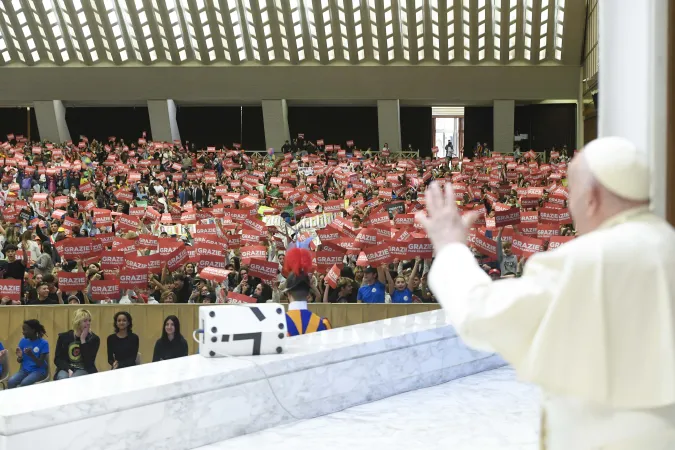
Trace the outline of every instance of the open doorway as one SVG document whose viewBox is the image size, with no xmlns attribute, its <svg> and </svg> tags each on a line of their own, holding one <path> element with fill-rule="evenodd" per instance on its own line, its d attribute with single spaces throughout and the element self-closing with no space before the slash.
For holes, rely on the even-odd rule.
<svg viewBox="0 0 675 450">
<path fill-rule="evenodd" d="M 461 157 L 464 144 L 464 107 L 432 107 L 432 112 L 433 134 L 432 139 L 434 146 L 438 148 L 437 156 L 442 158 L 449 157 Z"/>
</svg>

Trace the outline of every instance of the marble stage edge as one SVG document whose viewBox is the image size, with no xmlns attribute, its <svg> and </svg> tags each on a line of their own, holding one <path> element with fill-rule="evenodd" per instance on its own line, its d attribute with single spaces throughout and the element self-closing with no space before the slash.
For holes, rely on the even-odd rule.
<svg viewBox="0 0 675 450">
<path fill-rule="evenodd" d="M 324 416 L 279 426 L 202 447 L 196 450 L 230 450 L 253 449 L 296 450 L 300 448 L 366 450 L 377 448 L 389 450 L 441 450 L 539 450 L 539 432 L 541 408 L 541 393 L 539 388 L 533 385 L 517 381 L 515 371 L 509 366 L 473 375 L 439 385 L 400 394 Z"/>
<path fill-rule="evenodd" d="M 173 450 L 192 449 L 299 420 L 310 419 L 413 390 L 429 387 L 506 365 L 500 357 L 467 348 L 447 322 L 442 310 L 428 312 L 336 329 L 288 339 L 284 354 L 253 357 L 207 359 L 197 355 L 77 378 L 0 392 L 0 450 L 20 450 L 32 448 L 48 448 L 52 450 L 160 449 Z"/>
</svg>

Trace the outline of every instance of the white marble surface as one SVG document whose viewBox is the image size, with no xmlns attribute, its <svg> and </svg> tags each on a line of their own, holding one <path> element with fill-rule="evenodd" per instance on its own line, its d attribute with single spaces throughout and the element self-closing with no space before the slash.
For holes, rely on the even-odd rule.
<svg viewBox="0 0 675 450">
<path fill-rule="evenodd" d="M 516 381 L 512 368 L 501 368 L 466 377 L 437 386 L 402 394 L 321 417 L 277 427 L 203 447 L 197 450 L 237 450 L 246 448 L 279 450 L 305 448 L 347 448 L 351 450 L 371 450 L 378 447 L 390 450 L 433 449 L 456 450 L 534 450 L 538 449 L 540 401 L 539 390 L 534 386 Z"/>
<path fill-rule="evenodd" d="M 53 450 L 140 448 L 177 450 L 192 448 L 300 419 L 308 419 L 411 390 L 434 385 L 455 378 L 502 366 L 503 362 L 499 357 L 467 349 L 446 321 L 442 310 L 332 330 L 288 339 L 285 354 L 244 358 L 209 359 L 195 356 L 28 387 L 0 393 L 0 450 L 45 446 Z M 27 402 L 26 398 L 41 399 Z"/>
</svg>

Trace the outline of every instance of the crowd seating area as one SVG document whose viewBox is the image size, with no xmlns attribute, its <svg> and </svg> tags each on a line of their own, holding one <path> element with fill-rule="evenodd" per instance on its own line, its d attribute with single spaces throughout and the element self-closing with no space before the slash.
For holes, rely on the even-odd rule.
<svg viewBox="0 0 675 450">
<path fill-rule="evenodd" d="M 79 142 L 60 144 L 28 142 L 21 136 L 8 135 L 8 141 L 0 145 L 3 168 L 0 196 L 1 220 L 0 303 L 9 308 L 25 305 L 98 304 L 242 303 L 285 302 L 284 251 L 297 246 L 313 251 L 315 268 L 308 303 L 435 303 L 434 295 L 427 287 L 426 277 L 433 261 L 433 248 L 414 214 L 425 209 L 425 190 L 432 181 L 453 186 L 459 209 L 481 213 L 468 239 L 477 261 L 492 278 L 520 276 L 526 259 L 536 252 L 551 250 L 575 236 L 567 206 L 566 171 L 569 156 L 566 149 L 550 151 L 548 163 L 532 151 L 501 155 L 478 146 L 474 158 L 412 158 L 394 151 L 361 151 L 351 143 L 345 148 L 304 143 L 302 139 L 279 154 L 210 147 L 199 151 L 177 143 L 148 142 L 143 136 L 130 146 L 111 137 L 106 143 L 81 137 Z M 111 351 L 115 339 L 107 339 L 107 361 L 113 369 L 135 364 L 138 347 L 122 349 L 131 357 L 122 363 Z M 115 319 L 115 335 L 130 336 L 132 320 L 121 313 L 122 324 Z M 42 335 L 41 324 L 29 321 L 23 328 L 24 339 Z M 73 331 L 78 340 L 86 326 L 78 321 Z M 5 347 L 13 349 L 17 342 L 5 342 Z"/>
</svg>

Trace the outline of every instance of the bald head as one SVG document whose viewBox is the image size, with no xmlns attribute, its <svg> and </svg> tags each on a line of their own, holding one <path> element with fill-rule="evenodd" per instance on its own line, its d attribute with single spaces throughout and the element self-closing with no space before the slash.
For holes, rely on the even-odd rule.
<svg viewBox="0 0 675 450">
<path fill-rule="evenodd" d="M 649 204 L 649 168 L 646 157 L 627 141 L 620 138 L 604 138 L 592 142 L 571 163 L 568 170 L 569 208 L 577 230 L 581 235 L 595 230 L 607 220 L 624 211 Z"/>
</svg>

